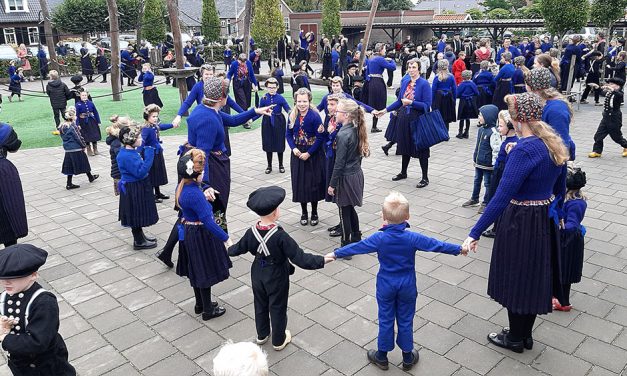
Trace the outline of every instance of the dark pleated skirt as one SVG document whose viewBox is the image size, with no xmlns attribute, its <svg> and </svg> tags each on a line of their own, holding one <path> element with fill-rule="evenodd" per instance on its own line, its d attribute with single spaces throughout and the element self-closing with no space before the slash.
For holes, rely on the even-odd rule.
<svg viewBox="0 0 627 376">
<path fill-rule="evenodd" d="M 560 282 L 563 284 L 577 283 L 581 281 L 584 258 L 584 237 L 580 230 L 572 231 L 566 231 L 562 230 L 561 232 L 560 263 L 560 269 L 561 273 Z"/>
<path fill-rule="evenodd" d="M 494 242 L 490 266 L 488 284 L 488 295 L 507 309 L 517 314 L 545 314 L 552 311 L 552 303 L 554 273 L 559 273 L 559 260 L 558 256 L 559 242 L 559 235 L 557 226 L 549 217 L 549 206 L 528 206 L 509 204 L 504 211 L 499 219 L 496 229 L 497 234 Z"/>
<path fill-rule="evenodd" d="M 91 61 L 91 58 L 87 57 L 89 58 L 81 58 L 82 74 L 85 75 L 92 75 L 94 74 L 94 70 L 93 65 Z"/>
<path fill-rule="evenodd" d="M 263 116 L 261 128 L 262 146 L 263 151 L 268 152 L 279 152 L 281 153 L 285 151 L 286 135 L 286 120 L 284 114 L 278 114 L 271 117 Z"/>
<path fill-rule="evenodd" d="M 124 192 L 120 191 L 119 210 L 119 219 L 123 226 L 132 227 L 143 227 L 150 226 L 158 222 L 158 215 L 152 186 L 148 177 L 142 180 L 134 182 L 126 182 L 124 185 Z"/>
<path fill-rule="evenodd" d="M 395 124 L 397 119 L 397 115 L 393 114 L 390 114 L 390 119 L 384 134 L 385 139 L 389 142 L 395 142 L 395 138 L 396 128 Z"/>
<path fill-rule="evenodd" d="M 87 156 L 83 150 L 79 151 L 65 152 L 65 155 L 61 170 L 62 174 L 67 175 L 77 175 L 86 173 L 91 172 L 91 168 Z"/>
<path fill-rule="evenodd" d="M 137 76 L 137 72 L 135 69 L 133 65 L 127 64 L 124 70 L 123 71 L 125 77 L 133 79 Z"/>
<path fill-rule="evenodd" d="M 381 110 L 386 108 L 387 100 L 387 89 L 386 84 L 382 78 L 378 77 L 371 77 L 368 83 L 367 96 L 368 100 L 367 104 L 377 110 Z"/>
<path fill-rule="evenodd" d="M 504 96 L 511 94 L 511 81 L 499 81 L 496 85 L 495 91 L 493 96 L 492 103 L 500 109 L 498 110 L 507 110 L 507 106 L 504 100 Z"/>
<path fill-rule="evenodd" d="M 163 154 L 163 151 L 154 154 L 154 159 L 150 169 L 149 174 L 150 183 L 152 187 L 156 187 L 168 184 L 167 171 Z"/>
<path fill-rule="evenodd" d="M 408 107 L 404 107 L 398 110 L 394 126 L 396 129 L 394 134 L 395 138 L 394 140 L 397 144 L 396 151 L 396 155 L 408 155 L 415 158 L 426 157 L 426 158 L 430 157 L 430 149 L 417 149 L 413 141 L 412 133 L 410 124 L 420 116 L 420 112 L 416 110 L 410 109 L 408 113 Z"/>
<path fill-rule="evenodd" d="M 300 203 L 315 202 L 325 199 L 327 188 L 325 178 L 326 171 L 325 166 L 325 155 L 319 150 L 310 156 L 308 160 L 304 161 L 298 158 L 292 153 L 291 153 L 291 180 L 293 196 L 291 201 Z M 307 147 L 299 147 L 299 150 L 303 153 L 307 151 Z"/>
<path fill-rule="evenodd" d="M 368 103 L 369 97 L 369 85 L 370 81 L 368 80 L 364 80 L 363 85 L 359 91 L 358 89 L 360 88 L 354 87 L 353 86 L 352 93 L 354 98 L 365 103 Z"/>
<path fill-rule="evenodd" d="M 162 108 L 163 108 L 163 103 L 160 98 L 157 88 L 153 88 L 150 90 L 144 90 L 143 93 L 143 102 L 146 107 L 150 104 L 155 104 Z"/>
<path fill-rule="evenodd" d="M 248 79 L 240 80 L 234 77 L 233 80 L 233 84 L 234 98 L 236 102 L 241 108 L 245 110 L 249 109 L 251 102 L 251 96 L 252 84 Z"/>
<path fill-rule="evenodd" d="M 207 288 L 227 279 L 229 276 L 229 270 L 232 266 L 223 242 L 214 236 L 211 232 L 201 225 L 184 225 L 184 246 L 187 260 L 187 264 L 176 268 L 182 270 L 180 275 L 184 275 L 189 278 L 191 286 L 198 288 Z"/>
<path fill-rule="evenodd" d="M 226 211 L 228 204 L 230 190 L 231 177 L 230 170 L 230 158 L 224 153 L 217 155 L 212 152 L 207 155 L 210 186 L 220 192 L 219 196 Z"/>
<path fill-rule="evenodd" d="M 458 120 L 465 119 L 474 119 L 478 118 L 478 112 L 477 101 L 475 97 L 465 98 L 460 98 L 458 108 Z"/>
<path fill-rule="evenodd" d="M 480 108 L 485 105 L 492 104 L 493 97 L 493 93 L 490 90 L 488 86 L 479 86 L 478 89 L 479 93 L 479 97 L 477 99 L 477 107 Z"/>
<path fill-rule="evenodd" d="M 13 83 L 13 81 L 11 81 L 9 87 L 10 92 L 13 94 L 21 95 L 21 84 L 19 83 Z"/>
<path fill-rule="evenodd" d="M 85 119 L 80 119 L 79 124 L 81 129 L 80 130 L 82 137 L 86 143 L 101 141 L 102 138 L 101 131 L 95 118 L 87 118 Z"/>
<path fill-rule="evenodd" d="M 179 254 L 176 267 L 175 273 L 182 277 L 189 277 L 189 266 L 188 268 L 189 260 L 188 253 L 184 241 L 178 241 L 179 250 Z"/>
<path fill-rule="evenodd" d="M 339 207 L 348 206 L 362 206 L 363 201 L 364 183 L 364 177 L 363 172 L 361 169 L 357 173 L 350 175 L 340 177 L 334 198 Z"/>
<path fill-rule="evenodd" d="M 335 162 L 335 152 L 337 151 L 333 150 L 334 153 L 332 157 L 328 157 L 328 155 L 325 159 L 325 187 L 329 188 L 329 186 L 333 171 Z M 326 189 L 325 191 L 325 201 L 328 202 L 334 202 L 334 196 L 329 195 Z"/>
<path fill-rule="evenodd" d="M 438 90 L 435 95 L 433 99 L 432 108 L 434 110 L 439 109 L 445 123 L 456 122 L 455 100 L 450 92 L 446 94 L 444 91 Z"/>
<path fill-rule="evenodd" d="M 28 233 L 28 228 L 24 197 L 21 182 L 18 171 L 10 161 L 4 158 L 0 158 L 0 244 L 13 241 L 19 238 L 25 237 Z"/>
<path fill-rule="evenodd" d="M 226 150 L 226 152 L 227 156 L 231 156 L 231 147 L 230 142 L 229 129 L 230 127 L 226 125 L 223 125 L 224 133 L 224 143 Z M 228 113 L 230 114 L 230 108 Z"/>
</svg>

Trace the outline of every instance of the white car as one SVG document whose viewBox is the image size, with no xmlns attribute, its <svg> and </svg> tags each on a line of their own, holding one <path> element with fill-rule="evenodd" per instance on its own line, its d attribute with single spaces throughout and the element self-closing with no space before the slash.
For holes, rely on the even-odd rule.
<svg viewBox="0 0 627 376">
<path fill-rule="evenodd" d="M 16 51 L 12 46 L 5 44 L 1 45 L 0 46 L 0 60 L 15 60 L 17 59 L 17 55 Z"/>
<path fill-rule="evenodd" d="M 577 33 L 576 34 L 573 30 L 569 30 L 564 36 L 562 40 L 565 41 L 569 41 L 575 35 L 579 35 L 584 40 L 590 41 L 591 42 L 595 42 L 597 33 L 595 28 L 593 27 L 584 27 Z"/>
<path fill-rule="evenodd" d="M 83 42 L 63 42 L 63 44 L 67 47 L 68 47 L 69 52 L 73 53 L 75 55 L 80 56 L 80 49 L 84 47 L 82 46 Z M 97 49 L 92 44 L 88 42 L 84 42 L 87 49 L 90 55 L 96 55 L 97 53 Z"/>
</svg>

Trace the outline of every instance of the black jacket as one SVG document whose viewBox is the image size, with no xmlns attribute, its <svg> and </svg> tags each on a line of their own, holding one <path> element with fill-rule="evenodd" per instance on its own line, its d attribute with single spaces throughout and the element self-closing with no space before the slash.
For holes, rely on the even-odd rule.
<svg viewBox="0 0 627 376">
<path fill-rule="evenodd" d="M 111 177 L 114 179 L 121 179 L 121 176 L 116 159 L 120 149 L 121 149 L 122 145 L 118 138 L 112 135 L 108 135 L 106 139 L 106 144 L 110 146 L 110 150 L 109 150 L 111 161 Z"/>
<path fill-rule="evenodd" d="M 348 124 L 339 129 L 336 139 L 337 145 L 336 154 L 336 158 L 332 175 L 329 185 L 335 188 L 338 186 L 339 178 L 343 176 L 349 176 L 359 172 L 361 169 L 361 162 L 362 158 L 358 149 L 359 142 L 357 130 L 352 124 Z"/>
<path fill-rule="evenodd" d="M 72 95 L 68 86 L 59 79 L 48 82 L 46 89 L 46 92 L 50 99 L 51 106 L 54 108 L 65 108 L 67 105 L 67 100 L 71 98 Z"/>
</svg>

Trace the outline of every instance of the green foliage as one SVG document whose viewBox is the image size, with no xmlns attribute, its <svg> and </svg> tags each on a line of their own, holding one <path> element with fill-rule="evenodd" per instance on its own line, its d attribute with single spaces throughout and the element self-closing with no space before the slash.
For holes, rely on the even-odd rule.
<svg viewBox="0 0 627 376">
<path fill-rule="evenodd" d="M 511 4 L 508 0 L 484 0 L 478 3 L 478 4 L 484 7 L 485 8 L 485 12 L 486 14 L 495 9 L 511 9 L 512 5 Z"/>
<path fill-rule="evenodd" d="M 165 3 L 161 0 L 145 0 L 142 25 L 145 25 L 142 29 L 143 39 L 155 44 L 165 41 L 166 27 L 165 19 L 166 15 Z"/>
<path fill-rule="evenodd" d="M 458 13 L 455 10 L 451 9 L 446 9 L 441 12 L 441 14 L 448 15 L 453 15 Z"/>
<path fill-rule="evenodd" d="M 590 20 L 597 26 L 609 29 L 617 19 L 623 18 L 625 8 L 627 7 L 627 0 L 593 0 L 592 2 L 590 14 Z"/>
<path fill-rule="evenodd" d="M 327 35 L 337 35 L 341 34 L 340 7 L 339 0 L 323 0 L 322 15 L 322 32 Z"/>
<path fill-rule="evenodd" d="M 343 10 L 355 11 L 368 10 L 370 9 L 370 1 L 368 0 L 346 0 L 346 6 L 341 8 Z"/>
<path fill-rule="evenodd" d="M 412 9 L 413 5 L 413 3 L 409 0 L 379 0 L 378 10 L 408 10 Z"/>
<path fill-rule="evenodd" d="M 254 39 L 256 44 L 264 50 L 269 50 L 275 46 L 277 42 L 285 33 L 285 28 L 282 15 L 279 8 L 279 0 L 256 0 L 255 3 L 254 14 L 251 29 L 251 35 Z"/>
<path fill-rule="evenodd" d="M 215 0 L 203 0 L 202 3 L 201 30 L 201 32 L 205 39 L 210 42 L 215 42 L 219 41 L 220 37 L 220 22 L 219 15 L 216 8 Z"/>
<path fill-rule="evenodd" d="M 289 7 L 295 12 L 307 12 L 318 9 L 316 7 L 316 6 L 312 0 L 288 0 L 286 1 Z"/>
<path fill-rule="evenodd" d="M 542 0 L 540 7 L 545 21 L 545 27 L 549 33 L 561 37 L 569 30 L 579 30 L 587 24 L 589 12 L 589 4 L 587 0 Z"/>
<path fill-rule="evenodd" d="M 468 13 L 470 15 L 473 20 L 480 20 L 485 18 L 485 16 L 482 10 L 478 8 L 471 8 L 466 11 L 466 13 Z"/>
<path fill-rule="evenodd" d="M 54 27 L 62 31 L 77 34 L 81 34 L 89 32 L 109 31 L 108 10 L 106 0 L 65 0 L 52 12 L 52 22 Z M 138 17 L 141 5 L 140 0 L 117 0 L 120 15 L 119 19 L 120 23 L 120 30 L 134 30 L 140 23 Z"/>
<path fill-rule="evenodd" d="M 495 8 L 495 9 L 490 10 L 486 15 L 488 19 L 509 19 L 513 18 L 512 12 L 506 9 L 499 8 Z"/>
<path fill-rule="evenodd" d="M 528 19 L 539 19 L 543 18 L 542 13 L 540 2 L 536 1 L 529 6 L 525 6 L 518 9 L 516 16 L 519 18 Z"/>
</svg>

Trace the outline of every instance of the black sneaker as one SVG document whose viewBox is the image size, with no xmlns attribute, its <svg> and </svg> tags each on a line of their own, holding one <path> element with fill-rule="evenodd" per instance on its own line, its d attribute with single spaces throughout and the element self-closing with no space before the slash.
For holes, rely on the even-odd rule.
<svg viewBox="0 0 627 376">
<path fill-rule="evenodd" d="M 495 238 L 496 234 L 496 232 L 492 229 L 491 229 L 484 231 L 482 234 L 483 237 L 491 238 Z"/>
<path fill-rule="evenodd" d="M 477 200 L 470 199 L 462 204 L 462 207 L 466 208 L 467 207 L 476 207 L 480 205 L 479 201 Z"/>
</svg>

